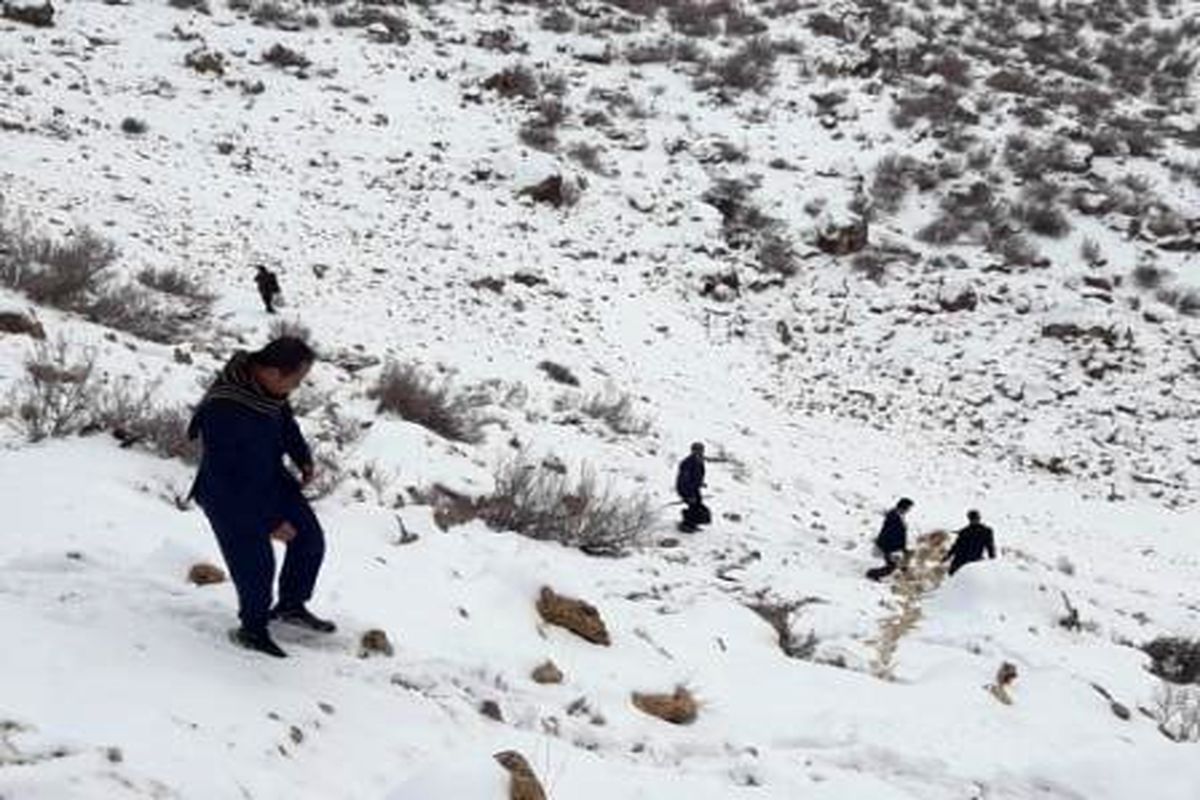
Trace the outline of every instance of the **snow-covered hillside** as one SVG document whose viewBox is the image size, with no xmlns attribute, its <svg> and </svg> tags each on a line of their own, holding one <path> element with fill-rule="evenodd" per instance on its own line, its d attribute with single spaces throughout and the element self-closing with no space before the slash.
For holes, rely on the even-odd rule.
<svg viewBox="0 0 1200 800">
<path fill-rule="evenodd" d="M 1140 647 L 1159 636 L 1200 637 L 1197 417 L 1197 112 L 1190 63 L 1200 34 L 1197 3 L 645 3 L 330 5 L 74 2 L 56 5 L 50 28 L 21 0 L 0 16 L 0 381 L 6 397 L 0 468 L 0 797 L 505 798 L 509 779 L 492 754 L 521 751 L 552 798 L 1196 798 L 1200 761 L 1165 709 L 1200 719 L 1200 693 L 1160 681 Z M 233 589 L 187 583 L 192 564 L 221 561 L 202 514 L 182 500 L 191 478 L 177 424 L 233 348 L 257 346 L 275 329 L 254 295 L 253 264 L 280 270 L 287 327 L 306 330 L 324 357 L 296 403 L 327 476 L 319 510 L 331 544 L 314 607 L 342 624 L 331 640 L 279 636 L 293 658 L 273 663 L 230 646 Z M 492 530 L 463 509 L 514 462 L 549 475 L 589 475 L 619 503 L 647 503 L 659 519 L 622 559 Z M 956 530 L 973 507 L 997 530 L 1002 558 L 947 578 L 924 560 L 894 585 L 863 580 L 881 513 L 902 494 L 915 497 L 914 533 Z M 455 440 L 380 410 L 371 390 L 390 361 L 444 384 L 469 430 Z M 671 488 L 677 461 L 693 439 L 707 441 L 713 526 L 692 537 L 676 533 Z M 541 621 L 535 603 L 542 585 L 595 604 L 612 636 L 598 647 Z M 30 391 L 78 387 L 63 435 L 30 442 Z M 683 685 L 700 701 L 696 721 L 678 727 L 642 713 L 631 692 L 672 692 Z M 39 275 L 90 261 L 108 266 L 77 289 L 50 291 Z M 395 653 L 360 658 L 360 635 L 385 630 Z M 988 688 L 1005 662 L 1018 671 L 1006 704 Z M 560 685 L 530 679 L 548 658 L 564 673 Z"/>
</svg>

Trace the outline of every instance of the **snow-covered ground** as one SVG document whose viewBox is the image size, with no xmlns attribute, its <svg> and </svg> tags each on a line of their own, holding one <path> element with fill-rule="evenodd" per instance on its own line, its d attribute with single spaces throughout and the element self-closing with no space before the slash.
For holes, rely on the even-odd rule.
<svg viewBox="0 0 1200 800">
<path fill-rule="evenodd" d="M 962 269 L 911 237 L 937 205 L 923 194 L 872 225 L 872 242 L 912 248 L 921 258 L 876 284 L 837 259 L 798 247 L 799 273 L 758 292 L 746 253 L 728 249 L 716 209 L 700 199 L 716 179 L 759 177 L 755 198 L 800 241 L 820 222 L 803 210 L 817 199 L 836 210 L 887 151 L 933 158 L 936 136 L 891 130 L 884 95 L 814 67 L 844 57 L 843 48 L 807 31 L 803 13 L 772 20 L 772 34 L 799 36 L 806 57 L 780 57 L 773 88 L 726 103 L 693 88 L 687 65 L 595 63 L 606 44 L 617 51 L 662 32 L 551 35 L 533 7 L 456 4 L 404 8 L 412 41 L 382 45 L 358 28 L 270 29 L 220 6 L 210 16 L 151 2 L 126 5 L 63 3 L 51 30 L 0 21 L 0 191 L 5 211 L 56 237 L 88 224 L 120 244 L 119 272 L 175 267 L 203 279 L 217 297 L 212 318 L 181 343 L 153 344 L 46 307 L 35 312 L 49 335 L 92 350 L 104 385 L 155 386 L 159 403 L 188 403 L 232 349 L 262 343 L 272 320 L 260 311 L 249 266 L 260 260 L 280 267 L 289 319 L 305 324 L 325 356 L 302 395 L 303 428 L 319 442 L 346 420 L 369 425 L 352 445 L 320 444 L 348 476 L 318 507 L 331 545 L 313 608 L 340 621 L 340 633 L 322 640 L 279 634 L 292 659 L 269 663 L 226 642 L 236 605 L 229 584 L 197 588 L 185 581 L 190 565 L 220 559 L 200 511 L 176 507 L 192 476 L 186 465 L 117 447 L 107 433 L 27 444 L 10 424 L 0 456 L 0 798 L 215 797 L 504 798 L 507 784 L 494 752 L 522 751 L 552 798 L 1181 798 L 1200 797 L 1197 745 L 1169 742 L 1152 718 L 1162 687 L 1138 646 L 1160 635 L 1200 636 L 1196 319 L 1165 307 L 1148 315 L 1128 281 L 1097 301 L 1091 279 L 1129 272 L 1150 247 L 1082 216 L 1070 238 L 1041 243 L 1053 265 L 1033 270 L 984 270 L 991 257 L 961 246 Z M 469 523 L 441 531 L 420 499 L 433 486 L 486 494 L 496 466 L 517 455 L 590 470 L 620 494 L 646 493 L 661 511 L 651 542 L 675 539 L 671 486 L 675 464 L 695 438 L 709 443 L 712 527 L 611 560 Z M 996 529 L 1002 557 L 916 591 L 863 581 L 881 514 L 900 494 L 914 497 L 913 533 L 958 529 L 972 506 Z M 475 393 L 487 423 L 480 444 L 452 443 L 419 426 L 377 414 L 366 392 L 380 368 L 355 364 L 358 357 L 412 361 Z M 600 146 L 607 176 L 517 142 L 516 129 L 531 113 L 479 86 L 490 74 L 521 62 L 566 80 L 560 154 L 579 142 Z M 540 623 L 534 604 L 543 584 L 595 603 L 613 636 L 607 648 Z M 701 702 L 696 723 L 676 727 L 639 712 L 631 691 L 669 692 L 685 684 Z M 815 643 L 805 658 L 788 658 L 753 603 L 798 603 L 790 628 Z M 516 193 L 554 172 L 587 180 L 576 205 L 555 210 Z M 602 394 L 628 396 L 645 432 L 618 433 L 580 408 Z M 1064 321 L 1115 329 L 1128 347 L 1046 338 L 1043 326 Z M 31 340 L 0 333 L 0 390 L 20 384 Z M 703 275 L 739 268 L 743 293 L 723 299 L 699 296 Z M 302 75 L 262 62 L 261 53 L 281 42 L 312 60 Z M 202 46 L 226 55 L 224 76 L 197 74 L 183 59 Z M 396 645 L 393 657 L 359 658 L 359 635 L 382 628 Z M 1083 236 L 1099 237 L 1111 263 L 1097 273 L 1076 255 Z M 509 28 L 528 53 L 480 49 L 479 34 Z M 1004 661 L 1018 669 L 1010 706 L 986 690 Z M 809 95 L 846 90 L 833 134 Z M 965 288 L 977 293 L 976 310 L 946 314 L 937 301 Z M 1195 185 L 1162 182 L 1156 189 L 1183 208 L 1196 205 Z M 566 675 L 561 686 L 533 683 L 529 672 L 550 657 Z M 545 359 L 570 367 L 581 387 L 552 383 L 537 367 Z M 1195 259 L 1165 250 L 1155 256 L 1186 281 Z M 710 159 L 717 140 L 747 151 L 747 161 Z M 1064 594 L 1079 611 L 1083 630 L 1063 629 Z M 1125 167 L 1160 178 L 1161 164 L 1130 157 Z M 0 309 L 28 310 L 26 298 L 4 289 Z M 144 134 L 121 131 L 126 116 L 146 122 Z M 578 5 L 579 24 L 609 12 Z M 485 700 L 499 705 L 500 722 L 479 713 Z M 399 545 L 397 518 L 419 539 Z M 585 125 L 586 112 L 603 109 L 610 121 Z M 1132 714 L 1120 719 L 1096 685 Z"/>
</svg>

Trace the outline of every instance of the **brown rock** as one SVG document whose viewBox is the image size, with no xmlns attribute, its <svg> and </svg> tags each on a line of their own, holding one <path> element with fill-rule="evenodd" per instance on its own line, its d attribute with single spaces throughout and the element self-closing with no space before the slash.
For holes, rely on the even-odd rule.
<svg viewBox="0 0 1200 800">
<path fill-rule="evenodd" d="M 22 3 L 3 3 L 0 16 L 36 27 L 53 27 L 53 22 L 55 10 L 48 0 L 40 6 L 35 6 Z"/>
<path fill-rule="evenodd" d="M 509 800 L 547 800 L 547 796 L 538 778 L 523 755 L 515 751 L 510 750 L 497 753 L 493 756 L 498 763 L 510 773 Z"/>
<path fill-rule="evenodd" d="M 692 694 L 685 688 L 680 686 L 671 694 L 638 693 L 634 692 L 632 696 L 632 701 L 635 706 L 644 712 L 668 722 L 679 725 L 690 724 L 697 718 L 698 705 Z"/>
<path fill-rule="evenodd" d="M 606 646 L 610 645 L 611 641 L 605 625 L 596 608 L 585 601 L 556 594 L 550 587 L 542 587 L 537 604 L 537 610 L 544 621 L 549 624 L 563 627 L 590 642 Z"/>
<path fill-rule="evenodd" d="M 45 332 L 43 327 L 36 319 L 17 312 L 4 311 L 0 313 L 0 333 L 27 335 L 32 338 L 41 340 L 45 339 Z"/>
<path fill-rule="evenodd" d="M 193 565 L 190 569 L 188 575 L 188 581 L 196 585 L 200 586 L 223 583 L 226 579 L 226 575 L 224 571 L 218 567 L 208 563 L 203 562 Z"/>
<path fill-rule="evenodd" d="M 548 660 L 543 663 L 534 669 L 531 675 L 533 681 L 540 684 L 558 684 L 562 683 L 564 676 L 562 672 L 552 660 Z"/>
<path fill-rule="evenodd" d="M 479 712 L 484 716 L 498 722 L 503 722 L 503 715 L 499 704 L 494 700 L 483 700 L 479 707 Z"/>
<path fill-rule="evenodd" d="M 380 629 L 370 629 L 363 634 L 360 641 L 360 649 L 359 654 L 360 658 L 366 658 L 375 655 L 390 657 L 395 653 L 387 633 Z"/>
</svg>

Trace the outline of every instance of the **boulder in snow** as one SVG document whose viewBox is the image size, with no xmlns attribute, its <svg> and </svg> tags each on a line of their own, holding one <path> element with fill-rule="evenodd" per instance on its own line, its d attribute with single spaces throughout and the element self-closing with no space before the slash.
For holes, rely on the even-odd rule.
<svg viewBox="0 0 1200 800">
<path fill-rule="evenodd" d="M 698 709 L 698 705 L 693 695 L 684 686 L 679 686 L 673 693 L 667 694 L 644 693 L 634 692 L 631 699 L 635 706 L 646 713 L 676 725 L 690 724 L 696 720 Z"/>
<path fill-rule="evenodd" d="M 36 27 L 53 27 L 55 11 L 49 0 L 42 2 L 29 2 L 29 0 L 9 0 L 3 3 L 1 16 L 9 19 Z"/>
<path fill-rule="evenodd" d="M 867 246 L 868 240 L 868 225 L 865 219 L 854 217 L 855 218 L 839 221 L 831 221 L 822 227 L 818 234 L 817 245 L 823 252 L 833 255 L 840 256 L 848 255 L 859 252 Z"/>
<path fill-rule="evenodd" d="M 610 645 L 611 641 L 604 622 L 596 608 L 587 602 L 557 594 L 550 587 L 542 587 L 536 607 L 545 623 L 565 628 L 589 642 L 606 646 Z"/>
<path fill-rule="evenodd" d="M 510 750 L 499 752 L 494 755 L 495 760 L 510 773 L 509 800 L 546 800 L 547 796 L 539 780 L 524 756 L 517 751 Z"/>
<path fill-rule="evenodd" d="M 562 683 L 564 676 L 561 670 L 553 661 L 548 659 L 533 670 L 531 676 L 533 681 L 540 684 L 558 684 Z"/>
<path fill-rule="evenodd" d="M 45 339 L 45 332 L 43 326 L 34 318 L 18 312 L 6 311 L 0 311 L 0 333 L 27 335 L 35 339 Z"/>
</svg>

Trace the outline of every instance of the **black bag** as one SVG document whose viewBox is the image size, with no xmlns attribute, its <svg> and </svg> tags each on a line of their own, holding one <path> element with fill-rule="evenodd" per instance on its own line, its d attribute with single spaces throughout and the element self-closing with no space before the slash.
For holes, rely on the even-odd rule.
<svg viewBox="0 0 1200 800">
<path fill-rule="evenodd" d="M 694 526 L 711 524 L 712 518 L 711 512 L 707 506 L 702 503 L 689 505 L 684 508 L 682 514 L 684 525 Z"/>
</svg>

